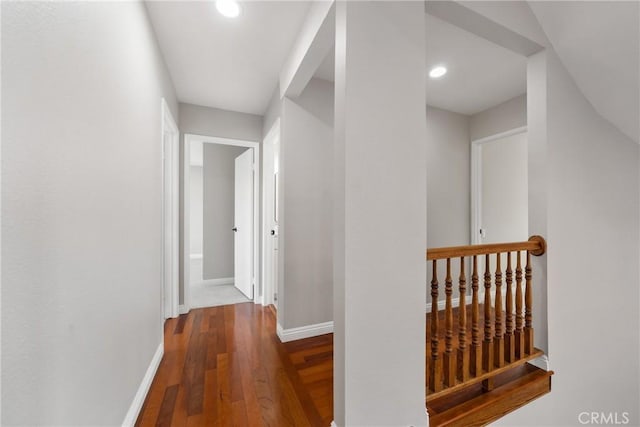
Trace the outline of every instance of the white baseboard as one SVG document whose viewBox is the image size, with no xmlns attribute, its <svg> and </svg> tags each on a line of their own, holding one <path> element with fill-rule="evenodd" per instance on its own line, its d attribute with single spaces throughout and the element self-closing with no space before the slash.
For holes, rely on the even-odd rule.
<svg viewBox="0 0 640 427">
<path fill-rule="evenodd" d="M 438 301 L 438 310 L 445 310 L 446 306 L 446 300 L 444 299 Z M 478 300 L 480 304 L 484 304 L 484 290 L 481 290 L 478 294 Z M 506 285 L 504 285 L 501 293 L 503 301 L 503 304 L 506 304 Z M 452 298 L 452 307 L 459 307 L 459 297 L 457 298 Z M 429 300 L 426 305 L 426 312 L 431 312 L 431 305 L 430 296 L 428 295 L 428 300 Z M 466 304 L 470 305 L 472 301 L 472 295 L 466 295 Z M 493 305 L 495 301 L 495 289 L 492 289 L 491 296 L 491 301 Z M 514 291 L 514 299 L 515 297 L 515 289 Z M 429 290 L 426 292 L 429 294 Z"/>
<path fill-rule="evenodd" d="M 221 285 L 234 284 L 235 279 L 233 278 L 235 277 L 230 277 L 226 278 L 208 279 L 202 280 L 201 284 L 205 285 L 214 286 Z"/>
<path fill-rule="evenodd" d="M 283 329 L 279 322 L 277 325 L 277 335 L 281 342 L 286 342 L 332 333 L 334 325 L 332 320 L 331 322 L 327 322 L 289 329 Z"/>
<path fill-rule="evenodd" d="M 550 371 L 550 364 L 549 359 L 547 355 L 543 355 L 539 357 L 528 362 L 528 363 L 533 365 L 541 369 L 546 371 Z"/>
<path fill-rule="evenodd" d="M 185 314 L 186 314 L 190 311 L 189 310 L 185 305 L 179 305 L 178 310 L 180 315 Z"/>
<path fill-rule="evenodd" d="M 438 301 L 438 310 L 444 310 L 446 307 L 446 300 L 442 300 Z M 459 298 L 453 298 L 452 301 L 452 307 L 458 307 L 459 305 Z M 431 310 L 431 302 L 427 302 L 426 307 L 426 312 L 430 312 Z"/>
<path fill-rule="evenodd" d="M 142 380 L 129 409 L 122 424 L 123 427 L 130 427 L 134 426 L 145 399 L 161 361 L 164 351 L 164 342 L 161 341 Z"/>
</svg>

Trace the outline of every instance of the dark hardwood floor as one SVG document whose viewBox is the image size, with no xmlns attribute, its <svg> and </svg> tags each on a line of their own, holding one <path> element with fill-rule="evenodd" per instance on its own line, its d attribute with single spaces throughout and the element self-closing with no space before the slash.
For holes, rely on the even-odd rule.
<svg viewBox="0 0 640 427">
<path fill-rule="evenodd" d="M 187 315 L 165 322 L 165 353 L 135 426 L 219 426 L 328 427 L 333 417 L 333 335 L 329 334 L 282 344 L 277 337 L 274 310 L 248 303 L 193 310 Z M 495 382 L 499 386 L 494 392 L 484 393 L 480 383 L 440 398 L 435 396 L 428 404 L 433 425 L 484 425 L 550 391 L 551 373 L 526 365 L 502 374 Z M 429 314 L 427 314 L 427 351 L 429 347 L 430 330 Z M 452 339 L 457 343 L 457 325 Z M 444 318 L 440 318 L 440 327 L 444 327 Z M 441 338 L 439 348 L 445 342 Z"/>
<path fill-rule="evenodd" d="M 193 310 L 188 314 L 167 321 L 165 325 L 165 353 L 135 426 L 273 426 L 278 427 L 329 426 L 333 413 L 332 390 L 332 334 L 282 344 L 275 334 L 275 318 L 272 310 L 249 303 L 233 305 Z"/>
</svg>

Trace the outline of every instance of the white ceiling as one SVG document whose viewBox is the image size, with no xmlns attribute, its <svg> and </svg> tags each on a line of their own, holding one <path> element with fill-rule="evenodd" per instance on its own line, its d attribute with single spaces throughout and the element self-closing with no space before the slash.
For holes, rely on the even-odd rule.
<svg viewBox="0 0 640 427">
<path fill-rule="evenodd" d="M 426 24 L 427 68 L 426 73 L 435 65 L 443 64 L 449 69 L 445 77 L 435 80 L 427 77 L 426 96 L 428 105 L 468 115 L 474 114 L 513 98 L 526 92 L 526 58 L 501 47 L 426 13 Z M 330 81 L 334 81 L 334 49 L 327 56 L 316 72 L 314 77 Z"/>
<path fill-rule="evenodd" d="M 459 28 L 429 14 L 425 14 L 426 24 L 426 59 L 427 71 L 437 65 L 443 65 L 448 69 L 448 73 L 440 79 L 427 78 L 426 93 L 428 105 L 463 114 L 471 115 L 492 107 L 526 92 L 526 58 Z"/>
<path fill-rule="evenodd" d="M 553 1 L 555 2 L 529 2 L 531 8 L 561 60 L 585 96 L 600 114 L 637 142 L 639 141 L 640 104 L 640 21 L 640 3 L 636 2 L 604 1 L 586 2 Z"/>
<path fill-rule="evenodd" d="M 231 20 L 218 15 L 213 1 L 175 2 L 146 2 L 151 21 L 181 102 L 263 115 L 277 85 L 279 72 L 303 22 L 310 5 L 308 1 L 242 1 L 243 12 L 240 18 Z M 530 2 L 530 6 L 564 64 L 582 91 L 598 112 L 635 140 L 639 140 L 639 80 L 640 30 L 638 2 Z M 526 92 L 526 59 L 426 13 L 427 72 L 433 65 L 444 64 L 450 72 L 438 81 L 427 77 L 427 104 L 468 115 L 482 111 Z M 332 81 L 334 65 L 332 50 L 317 71 L 316 77 Z"/>
<path fill-rule="evenodd" d="M 216 11 L 214 1 L 155 1 L 146 3 L 149 15 L 174 84 L 180 102 L 254 114 L 263 114 L 277 85 L 281 68 L 300 29 L 310 5 L 309 1 L 242 1 L 242 15 L 235 19 L 224 18 Z"/>
</svg>

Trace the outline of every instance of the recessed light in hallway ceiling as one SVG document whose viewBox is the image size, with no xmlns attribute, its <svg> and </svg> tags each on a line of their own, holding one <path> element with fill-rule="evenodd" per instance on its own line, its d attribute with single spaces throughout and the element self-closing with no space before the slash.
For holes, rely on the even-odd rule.
<svg viewBox="0 0 640 427">
<path fill-rule="evenodd" d="M 235 18 L 239 16 L 241 12 L 241 8 L 237 0 L 216 0 L 216 7 L 219 13 L 226 17 L 231 18 Z"/>
<path fill-rule="evenodd" d="M 443 76 L 447 73 L 447 68 L 443 66 L 436 66 L 430 70 L 429 75 L 430 77 L 435 79 L 439 78 Z"/>
<path fill-rule="evenodd" d="M 278 84 L 281 71 L 299 34 L 312 3 L 308 1 L 238 1 L 241 10 L 238 18 L 227 18 L 217 11 L 216 0 L 200 1 L 145 1 L 147 10 L 175 88 L 177 97 L 181 103 L 190 104 L 263 116 L 267 109 Z"/>
<path fill-rule="evenodd" d="M 444 66 L 449 70 L 444 76 L 439 78 L 427 77 L 425 87 L 426 103 L 431 106 L 466 115 L 473 115 L 520 95 L 526 92 L 526 58 L 429 14 L 425 14 L 426 61 L 424 74 L 428 74 L 437 67 Z"/>
</svg>

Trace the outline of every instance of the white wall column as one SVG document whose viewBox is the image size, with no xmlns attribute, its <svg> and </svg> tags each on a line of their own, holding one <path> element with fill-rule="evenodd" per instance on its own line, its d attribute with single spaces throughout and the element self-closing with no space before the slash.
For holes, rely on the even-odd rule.
<svg viewBox="0 0 640 427">
<path fill-rule="evenodd" d="M 336 3 L 336 70 L 334 250 L 334 418 L 337 426 L 426 426 L 425 399 L 426 203 L 426 132 L 424 3 L 420 2 L 340 2 Z"/>
<path fill-rule="evenodd" d="M 528 225 L 529 235 L 542 235 L 548 242 L 550 238 L 547 226 L 548 211 L 547 207 L 549 191 L 548 183 L 549 161 L 547 120 L 548 116 L 547 105 L 548 98 L 547 73 L 547 60 L 548 52 L 545 50 L 528 57 L 527 73 L 528 171 Z M 549 355 L 548 331 L 547 272 L 547 251 L 544 255 L 532 258 L 534 278 L 533 308 L 534 306 L 533 326 L 535 333 L 535 345 Z"/>
</svg>

